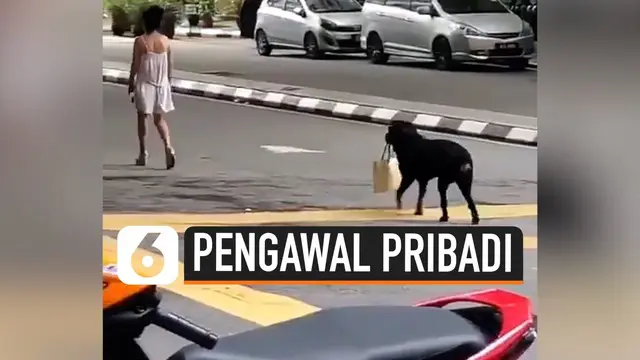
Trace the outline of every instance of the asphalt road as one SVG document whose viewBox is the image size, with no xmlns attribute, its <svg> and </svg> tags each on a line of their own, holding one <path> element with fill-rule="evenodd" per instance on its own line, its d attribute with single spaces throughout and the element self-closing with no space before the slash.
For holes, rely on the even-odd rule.
<svg viewBox="0 0 640 360">
<path fill-rule="evenodd" d="M 170 116 L 172 135 L 178 154 L 178 166 L 170 172 L 161 169 L 164 161 L 159 139 L 151 127 L 149 137 L 151 154 L 149 170 L 130 166 L 137 152 L 135 114 L 124 87 L 104 84 L 104 212 L 203 212 L 208 213 L 242 211 L 248 208 L 256 210 L 277 210 L 307 207 L 328 208 L 390 206 L 390 198 L 375 196 L 371 193 L 371 162 L 381 155 L 384 128 L 301 114 L 257 108 L 182 96 L 175 96 L 177 111 Z M 534 149 L 456 138 L 470 150 L 476 162 L 477 178 L 474 193 L 479 203 L 536 203 L 537 189 L 537 154 Z M 466 287 L 410 286 L 372 286 L 364 287 L 330 286 L 261 286 L 254 289 L 288 296 L 319 307 L 341 306 L 355 304 L 411 304 L 426 298 L 470 289 Z M 258 325 L 174 294 L 165 296 L 165 307 L 189 317 L 223 335 L 251 329 Z M 141 340 L 153 359 L 164 359 L 186 342 L 160 330 L 150 328 Z M 537 250 L 525 250 L 525 284 L 514 289 L 535 299 L 537 278 Z M 488 220 L 485 225 L 517 225 L 529 236 L 536 236 L 536 218 Z M 263 150 L 262 145 L 292 146 L 323 152 L 302 154 L 277 154 Z M 427 206 L 435 206 L 438 200 L 433 183 L 427 194 Z M 458 192 L 450 191 L 451 204 L 462 202 Z M 413 188 L 407 195 L 407 204 L 412 204 L 416 193 Z M 535 347 L 527 355 L 527 359 L 535 359 Z M 404 225 L 398 221 L 379 225 Z M 371 223 L 354 223 L 349 225 L 371 225 Z"/>
<path fill-rule="evenodd" d="M 104 155 L 104 211 L 118 211 L 205 212 L 294 209 L 307 207 L 326 208 L 390 207 L 390 197 L 374 195 L 371 190 L 371 162 L 379 157 L 383 147 L 384 127 L 339 121 L 309 115 L 257 108 L 176 95 L 176 111 L 169 116 L 173 140 L 177 153 L 177 168 L 170 172 L 160 170 L 164 163 L 164 154 L 155 129 L 150 127 L 150 169 L 137 168 L 131 165 L 137 154 L 135 112 L 124 87 L 104 85 L 104 129 L 106 149 Z M 537 152 L 533 149 L 458 138 L 460 142 L 468 148 L 474 157 L 476 178 L 473 193 L 478 204 L 535 203 L 537 198 Z M 290 146 L 323 152 L 278 154 L 261 149 L 261 145 Z M 439 205 L 435 181 L 427 191 L 426 206 Z M 451 204 L 462 203 L 460 193 L 452 188 L 449 195 Z M 415 186 L 406 195 L 407 206 L 415 200 Z M 444 136 L 432 134 L 434 138 Z"/>
<path fill-rule="evenodd" d="M 173 47 L 176 69 L 181 70 L 306 87 L 378 96 L 396 99 L 530 116 L 537 117 L 537 71 L 514 72 L 500 67 L 477 65 L 469 65 L 456 72 L 442 72 L 434 69 L 432 64 L 414 61 L 396 60 L 386 66 L 369 64 L 360 56 L 334 56 L 324 60 L 309 60 L 294 52 L 276 52 L 269 58 L 257 56 L 252 40 L 242 39 L 208 39 L 189 41 L 173 41 Z M 129 62 L 131 55 L 130 42 L 103 42 L 103 60 L 108 61 Z"/>
</svg>

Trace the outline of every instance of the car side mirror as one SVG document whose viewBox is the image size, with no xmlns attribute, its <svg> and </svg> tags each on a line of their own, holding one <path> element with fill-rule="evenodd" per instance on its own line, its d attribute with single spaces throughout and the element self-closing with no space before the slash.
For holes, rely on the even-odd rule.
<svg viewBox="0 0 640 360">
<path fill-rule="evenodd" d="M 293 13 L 294 13 L 304 18 L 305 16 L 306 18 L 306 14 L 303 8 L 299 7 L 297 7 L 293 9 Z"/>
<path fill-rule="evenodd" d="M 421 15 L 428 15 L 434 17 L 438 16 L 437 10 L 431 5 L 425 5 L 417 8 L 417 13 Z"/>
</svg>

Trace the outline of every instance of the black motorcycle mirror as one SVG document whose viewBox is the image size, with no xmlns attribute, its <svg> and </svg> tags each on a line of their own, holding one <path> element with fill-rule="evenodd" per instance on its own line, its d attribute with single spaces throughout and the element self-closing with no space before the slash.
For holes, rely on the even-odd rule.
<svg viewBox="0 0 640 360">
<path fill-rule="evenodd" d="M 207 349 L 213 349 L 218 341 L 218 336 L 212 332 L 205 328 L 190 321 L 185 318 L 173 313 L 168 312 L 166 313 L 158 309 L 152 321 L 153 324 Z"/>
</svg>

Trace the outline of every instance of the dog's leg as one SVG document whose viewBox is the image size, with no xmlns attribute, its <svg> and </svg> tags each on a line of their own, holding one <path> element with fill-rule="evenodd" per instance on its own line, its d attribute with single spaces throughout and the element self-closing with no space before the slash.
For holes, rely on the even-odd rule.
<svg viewBox="0 0 640 360">
<path fill-rule="evenodd" d="M 414 214 L 415 215 L 423 215 L 423 200 L 426 194 L 426 191 L 428 182 L 426 181 L 420 181 L 419 179 L 419 190 L 417 202 L 416 207 Z"/>
<path fill-rule="evenodd" d="M 440 199 L 440 206 L 442 211 L 442 215 L 439 221 L 442 222 L 448 222 L 449 218 L 448 213 L 448 205 L 447 192 L 448 188 L 451 183 L 449 179 L 440 177 L 438 180 L 438 188 Z"/>
<path fill-rule="evenodd" d="M 415 178 L 410 176 L 406 176 L 403 173 L 401 182 L 396 192 L 396 205 L 398 210 L 402 209 L 402 197 L 404 193 L 411 185 L 414 182 Z"/>
<path fill-rule="evenodd" d="M 472 180 L 472 176 L 467 175 L 467 176 L 462 175 L 461 178 L 456 181 L 456 183 L 460 190 L 468 205 L 468 207 L 471 213 L 472 219 L 472 224 L 475 225 L 479 223 L 479 216 L 476 207 L 475 203 L 471 195 Z"/>
</svg>

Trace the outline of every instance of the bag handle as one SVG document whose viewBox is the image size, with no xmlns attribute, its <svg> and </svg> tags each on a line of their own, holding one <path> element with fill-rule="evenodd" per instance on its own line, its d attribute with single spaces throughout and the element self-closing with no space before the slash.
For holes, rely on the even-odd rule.
<svg viewBox="0 0 640 360">
<path fill-rule="evenodd" d="M 390 144 L 386 144 L 384 148 L 382 153 L 381 158 L 382 161 L 386 161 L 390 160 L 391 156 L 391 146 Z"/>
</svg>

